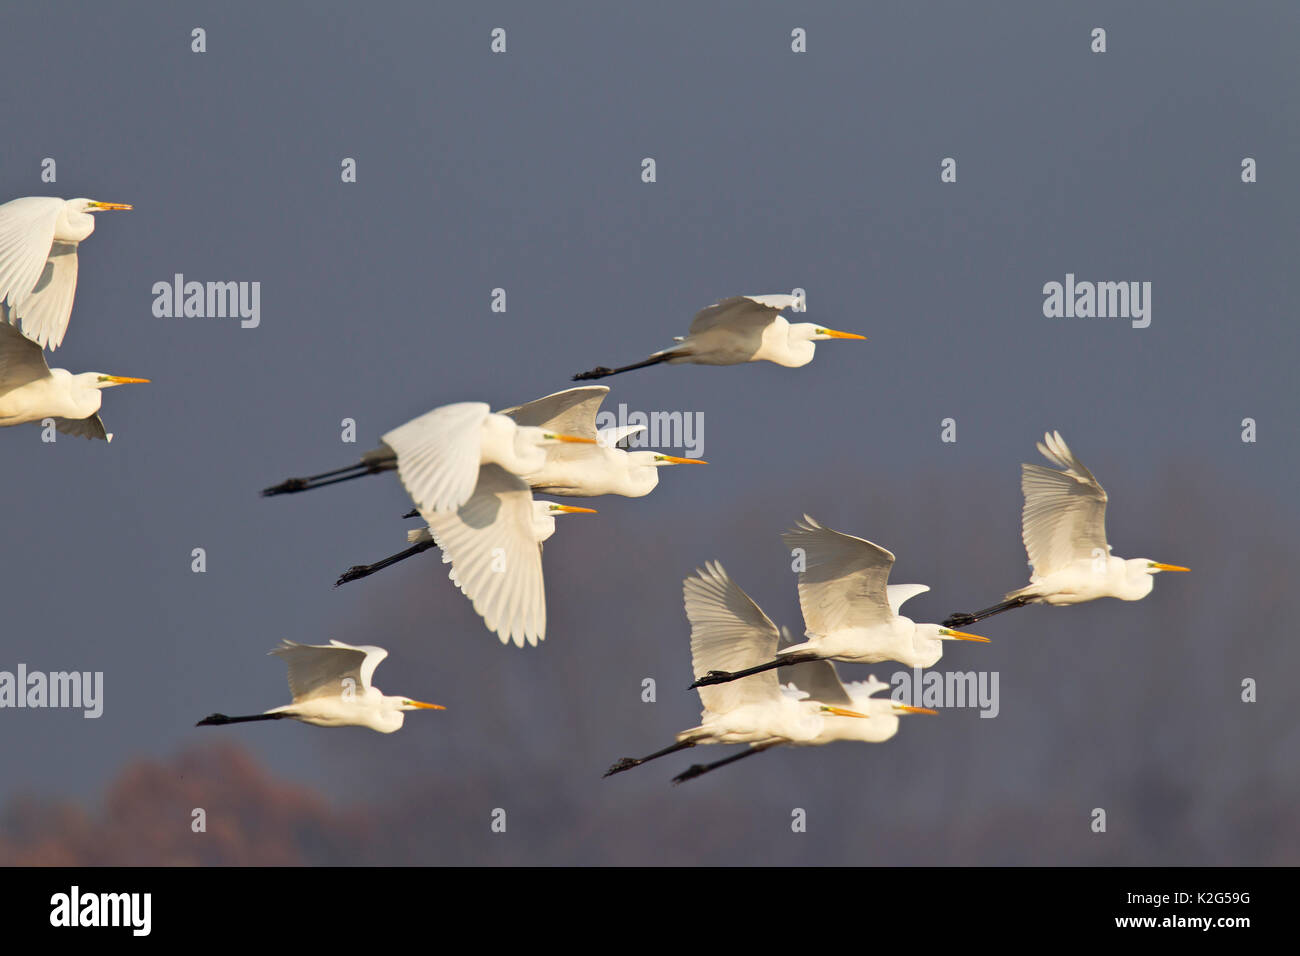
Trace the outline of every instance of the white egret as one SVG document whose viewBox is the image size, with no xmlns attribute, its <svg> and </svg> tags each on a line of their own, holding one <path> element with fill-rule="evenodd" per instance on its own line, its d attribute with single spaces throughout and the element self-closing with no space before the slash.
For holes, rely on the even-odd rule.
<svg viewBox="0 0 1300 956">
<path fill-rule="evenodd" d="M 780 312 L 795 308 L 801 300 L 791 295 L 732 296 L 703 309 L 695 317 L 686 336 L 676 337 L 677 345 L 652 354 L 647 360 L 618 368 L 599 367 L 573 376 L 574 381 L 595 379 L 661 363 L 715 365 L 733 365 L 765 360 L 787 367 L 802 367 L 813 360 L 816 341 L 835 339 L 866 339 L 863 335 L 833 330 L 811 323 L 790 323 Z"/>
<path fill-rule="evenodd" d="M 521 424 L 596 440 L 594 444 L 571 444 L 548 447 L 543 467 L 522 477 L 536 490 L 548 494 L 585 497 L 613 494 L 628 497 L 641 497 L 650 493 L 659 484 L 658 468 L 681 464 L 706 464 L 702 460 L 675 456 L 649 451 L 629 451 L 616 447 L 618 442 L 645 429 L 644 425 L 596 429 L 598 409 L 609 391 L 607 386 L 585 386 L 562 391 L 501 412 Z"/>
<path fill-rule="evenodd" d="M 481 465 L 496 464 L 517 475 L 539 470 L 546 462 L 545 446 L 565 442 L 595 445 L 597 439 L 545 431 L 541 428 L 520 426 L 509 417 L 491 412 L 487 403 L 465 402 L 438 407 L 382 435 L 380 448 L 367 452 L 356 465 L 304 478 L 292 478 L 261 492 L 265 496 L 298 492 L 393 469 L 419 509 L 435 511 L 454 511 L 472 496 Z"/>
<path fill-rule="evenodd" d="M 1144 558 L 1126 559 L 1111 555 L 1105 532 L 1106 493 L 1095 477 L 1071 452 L 1058 431 L 1047 433 L 1036 448 L 1061 471 L 1036 464 L 1022 463 L 1022 537 L 1032 569 L 1029 586 L 1009 592 L 1003 602 L 974 613 L 954 613 L 944 623 L 957 628 L 1026 604 L 1071 605 L 1109 596 L 1127 601 L 1141 600 L 1153 591 L 1153 576 L 1163 571 L 1186 572 L 1191 569 Z"/>
<path fill-rule="evenodd" d="M 84 198 L 65 200 L 55 197 L 22 197 L 0 205 L 0 299 L 9 307 L 8 322 L 21 325 L 23 333 L 42 347 L 57 348 L 61 343 L 67 328 L 76 288 L 78 244 L 92 233 L 95 227 L 93 213 L 111 210 L 131 210 L 128 204 L 102 202 Z"/>
<path fill-rule="evenodd" d="M 0 321 L 0 427 L 52 419 L 58 432 L 91 439 L 95 438 L 111 441 L 113 435 L 107 432 L 98 413 L 101 407 L 103 389 L 123 384 L 148 383 L 148 379 L 119 376 L 95 372 L 74 374 L 62 369 L 49 369 L 40 346 L 11 325 Z M 7 310 L 0 305 L 0 320 L 5 319 Z"/>
<path fill-rule="evenodd" d="M 775 672 L 751 680 L 721 687 L 700 687 L 699 694 L 703 707 L 700 725 L 678 733 L 675 744 L 642 758 L 624 758 L 609 768 L 606 777 L 669 754 L 701 744 L 749 743 L 752 748 L 714 766 L 784 743 L 813 740 L 824 731 L 827 715 L 865 719 L 867 715 L 836 705 L 798 699 L 782 692 Z M 776 652 L 780 633 L 770 619 L 727 574 L 719 562 L 707 562 L 705 568 L 686 578 L 683 585 L 684 604 L 691 627 L 691 648 L 694 673 L 700 677 L 724 667 L 740 669 L 769 658 Z"/>
<path fill-rule="evenodd" d="M 444 710 L 442 706 L 398 696 L 387 696 L 371 684 L 374 669 L 389 653 L 378 646 L 354 646 L 333 640 L 327 645 L 307 645 L 285 640 L 269 654 L 281 657 L 288 666 L 288 681 L 294 702 L 259 714 L 233 717 L 215 713 L 199 721 L 195 726 L 216 725 L 288 718 L 321 727 L 362 726 L 383 733 L 391 733 L 401 728 L 404 721 L 404 712 L 423 709 Z"/>
<path fill-rule="evenodd" d="M 822 731 L 815 738 L 789 740 L 788 744 L 794 746 L 821 746 L 840 741 L 879 743 L 893 738 L 898 733 L 900 717 L 909 714 L 938 714 L 935 710 L 907 705 L 887 698 L 878 698 L 873 695 L 889 689 L 889 685 L 871 676 L 865 681 L 842 683 L 831 661 L 819 660 L 778 668 L 783 693 L 797 701 L 809 701 L 826 706 L 848 708 L 867 715 L 868 720 L 855 720 L 832 717 L 824 719 Z M 675 778 L 673 782 L 683 782 L 767 748 L 760 745 L 711 764 L 693 765 Z M 793 644 L 787 629 L 782 628 L 782 647 Z"/>
<path fill-rule="evenodd" d="M 805 642 L 778 650 L 776 659 L 740 670 L 711 672 L 698 678 L 693 687 L 727 682 L 788 664 L 825 659 L 870 663 L 892 660 L 917 669 L 931 666 L 942 657 L 944 640 L 989 642 L 987 638 L 934 624 L 918 624 L 898 613 L 903 603 L 930 588 L 917 584 L 887 586 L 888 577 L 895 559 L 892 553 L 871 542 L 823 527 L 807 515 L 782 537 L 787 547 L 803 555 L 804 569 L 799 572 L 798 593 L 806 627 Z"/>
<path fill-rule="evenodd" d="M 497 465 L 484 465 L 471 498 L 454 513 L 419 509 L 429 528 L 411 533 L 413 547 L 374 566 L 356 566 L 339 578 L 338 585 L 363 576 L 431 547 L 441 548 L 443 562 L 451 565 L 448 577 L 468 597 L 489 630 L 495 632 L 503 643 L 535 645 L 545 638 L 546 613 L 541 544 L 555 533 L 555 517 L 580 513 L 597 513 L 592 509 L 534 501 L 527 483 Z"/>
</svg>

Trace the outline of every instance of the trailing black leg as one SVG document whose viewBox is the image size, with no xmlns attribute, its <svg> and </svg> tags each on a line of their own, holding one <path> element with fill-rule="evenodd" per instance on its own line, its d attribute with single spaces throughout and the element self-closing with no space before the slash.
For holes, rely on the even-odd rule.
<svg viewBox="0 0 1300 956">
<path fill-rule="evenodd" d="M 365 461 L 346 467 L 312 476 L 290 478 L 279 484 L 262 490 L 261 496 L 270 496 L 301 492 L 393 469 L 396 465 L 396 458 Z"/>
<path fill-rule="evenodd" d="M 766 663 L 738 671 L 732 672 L 714 670 L 708 672 L 705 676 L 698 679 L 690 686 L 696 688 L 724 683 L 769 670 L 785 666 L 819 660 L 818 656 L 810 652 L 802 652 L 793 654 L 784 655 Z"/>
<path fill-rule="evenodd" d="M 574 375 L 572 381 L 592 380 L 666 362 L 686 354 L 679 352 L 672 352 L 653 356 L 640 362 L 617 368 L 597 367 L 591 370 Z"/>
<path fill-rule="evenodd" d="M 345 583 L 365 577 L 406 559 L 412 557 L 437 546 L 435 542 L 431 540 L 418 543 L 403 551 L 369 565 L 353 566 L 343 573 L 336 582 L 335 588 Z"/>
<path fill-rule="evenodd" d="M 233 717 L 218 713 L 212 714 L 197 722 L 195 726 L 218 725 L 246 722 L 283 719 L 292 715 L 282 712 L 275 713 L 240 716 Z"/>
<path fill-rule="evenodd" d="M 981 620 L 1008 610 L 1025 606 L 1033 602 L 1028 597 L 1017 597 L 1000 603 L 980 611 L 972 613 L 955 612 L 942 622 L 943 627 L 958 629 L 968 626 Z"/>
<path fill-rule="evenodd" d="M 642 758 L 623 758 L 611 766 L 603 776 L 605 777 L 622 772 L 654 759 L 664 756 L 695 746 L 694 741 L 682 741 Z"/>
<path fill-rule="evenodd" d="M 684 772 L 673 778 L 673 783 L 678 784 L 697 777 L 718 768 L 764 751 L 776 744 L 761 744 L 759 745 L 751 745 L 744 750 L 731 756 L 715 762 L 703 765 L 697 764 L 691 766 Z"/>
</svg>

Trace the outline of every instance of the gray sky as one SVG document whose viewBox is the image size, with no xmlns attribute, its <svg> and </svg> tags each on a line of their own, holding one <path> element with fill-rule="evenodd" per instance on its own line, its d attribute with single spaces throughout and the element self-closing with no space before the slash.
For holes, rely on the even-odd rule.
<svg viewBox="0 0 1300 956">
<path fill-rule="evenodd" d="M 509 3 L 432 11 L 427 4 L 46 5 L 7 14 L 2 198 L 41 194 L 131 202 L 134 212 L 103 215 L 82 250 L 76 308 L 56 365 L 153 379 L 104 396 L 112 443 L 43 443 L 30 425 L 0 433 L 9 492 L 0 565 L 5 601 L 0 668 L 104 670 L 105 715 L 0 710 L 0 799 L 43 793 L 95 806 L 122 766 L 225 738 L 332 804 L 368 806 L 411 839 L 417 861 L 1002 862 L 1281 862 L 1274 847 L 1243 842 L 1252 818 L 1300 797 L 1294 639 L 1281 620 L 1298 569 L 1294 270 L 1299 214 L 1295 4 L 1092 4 L 1076 10 L 1033 4 L 697 4 L 687 8 Z M 1194 574 L 1162 576 L 1146 602 L 1021 611 L 984 624 L 993 645 L 952 649 L 941 666 L 999 670 L 1003 708 L 993 721 L 966 710 L 910 721 L 890 744 L 767 754 L 679 789 L 667 783 L 690 759 L 666 760 L 604 782 L 598 776 L 617 756 L 655 751 L 697 720 L 680 580 L 716 557 L 777 622 L 799 625 L 794 583 L 778 534 L 804 512 L 897 553 L 896 579 L 932 585 L 909 609 L 919 621 L 991 602 L 1025 580 L 1017 470 L 1047 428 L 1059 428 L 1108 489 L 1115 552 L 1190 565 Z M 391 475 L 289 498 L 259 499 L 262 486 L 349 463 L 389 428 L 447 401 L 482 400 L 503 408 L 565 387 L 574 371 L 638 360 L 683 333 L 694 311 L 726 295 L 785 292 L 807 289 L 810 320 L 868 335 L 869 342 L 824 344 L 811 367 L 656 367 L 611 379 L 610 406 L 704 413 L 707 468 L 669 469 L 651 497 L 594 501 L 600 516 L 566 520 L 545 549 L 550 626 L 540 649 L 503 647 L 484 630 L 433 554 L 336 592 L 338 572 L 403 548 L 407 501 Z M 250 713 L 287 701 L 283 666 L 264 652 L 284 639 L 384 644 L 379 687 L 448 705 L 392 736 L 277 725 L 195 730 L 206 712 Z M 151 286 L 180 272 L 188 279 L 261 282 L 261 323 L 153 317 Z M 1044 318 L 1042 286 L 1066 277 L 1152 282 L 1152 322 Z M 1111 844 L 1089 843 L 1088 812 L 1111 807 Z M 516 813 L 507 840 L 488 842 L 492 807 Z M 793 806 L 813 820 L 806 843 L 787 847 Z M 1238 702 L 1243 677 L 1260 680 L 1258 704 Z M 489 53 L 489 30 L 507 29 L 508 53 Z M 339 443 L 342 418 L 357 420 L 358 445 Z M 791 28 L 806 28 L 808 53 L 790 52 Z M 358 182 L 340 183 L 342 158 L 357 158 Z M 39 182 L 42 158 L 57 160 L 58 183 Z M 658 681 L 658 703 L 639 701 L 642 678 Z M 1107 29 L 1107 53 L 1088 50 L 1094 26 Z M 1258 443 L 1240 441 L 1242 418 L 1258 420 Z M 508 312 L 489 311 L 492 288 L 507 289 Z M 1258 160 L 1258 183 L 1240 182 L 1245 156 Z M 658 182 L 640 182 L 642 157 L 656 159 Z M 957 159 L 957 183 L 939 182 L 944 157 Z M 959 441 L 940 443 L 940 420 L 952 416 Z M 207 29 L 207 53 L 190 52 L 193 27 Z M 194 547 L 207 549 L 207 573 L 190 572 Z M 417 826 L 394 807 L 429 807 Z"/>
</svg>

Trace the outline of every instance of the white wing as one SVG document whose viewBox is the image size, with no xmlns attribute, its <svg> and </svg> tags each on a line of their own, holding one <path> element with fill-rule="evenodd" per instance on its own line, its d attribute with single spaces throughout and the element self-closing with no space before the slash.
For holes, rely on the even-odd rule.
<svg viewBox="0 0 1300 956">
<path fill-rule="evenodd" d="M 828 705 L 845 707 L 851 705 L 852 701 L 839 677 L 834 665 L 828 659 L 778 667 L 778 678 L 781 683 L 793 685 L 808 698 Z M 796 643 L 787 628 L 781 627 L 780 648 L 788 647 Z"/>
<path fill-rule="evenodd" d="M 518 425 L 539 427 L 551 432 L 593 439 L 597 438 L 596 419 L 600 406 L 609 391 L 608 386 L 585 386 L 560 391 L 525 404 L 500 411 L 515 420 Z"/>
<path fill-rule="evenodd" d="M 1082 558 L 1092 559 L 1098 552 L 1103 556 L 1110 554 L 1105 535 L 1105 512 L 1107 495 L 1090 471 L 1074 456 L 1058 432 L 1045 434 L 1045 440 L 1036 445 L 1041 454 L 1064 471 L 1059 471 L 1034 464 L 1022 464 L 1022 490 L 1025 498 L 1022 514 L 1022 535 L 1035 580 Z"/>
<path fill-rule="evenodd" d="M 21 321 L 24 333 L 42 346 L 54 350 L 61 344 L 67 329 L 75 295 L 78 270 L 77 242 L 54 241 L 40 276 L 29 294 L 16 305 L 13 311 Z"/>
<path fill-rule="evenodd" d="M 100 416 L 96 414 L 84 419 L 53 418 L 56 430 L 61 433 L 88 439 L 99 439 L 111 442 L 113 435 L 107 432 Z"/>
<path fill-rule="evenodd" d="M 887 623 L 893 618 L 886 588 L 888 577 L 895 559 L 892 553 L 866 540 L 825 528 L 806 514 L 794 528 L 782 535 L 787 547 L 802 549 L 806 568 L 799 573 L 799 598 L 807 630 L 821 636 L 844 628 L 871 627 Z"/>
<path fill-rule="evenodd" d="M 325 697 L 338 697 L 345 691 L 345 678 L 353 681 L 352 690 L 361 696 L 371 687 L 371 679 L 376 666 L 387 656 L 387 650 L 374 646 L 354 646 L 332 640 L 329 645 L 307 645 L 283 639 L 281 645 L 268 653 L 281 657 L 288 665 L 288 681 L 295 704 L 310 699 Z"/>
<path fill-rule="evenodd" d="M 443 562 L 453 565 L 449 577 L 464 592 L 486 624 L 505 643 L 512 640 L 518 646 L 535 645 L 545 637 L 546 614 L 541 549 L 533 530 L 533 502 L 528 484 L 495 464 L 482 466 L 472 497 L 455 512 L 420 511 L 443 555 Z"/>
<path fill-rule="evenodd" d="M 596 438 L 599 445 L 610 448 L 618 447 L 628 437 L 648 430 L 648 426 L 644 425 L 611 426 L 597 431 Z"/>
<path fill-rule="evenodd" d="M 878 693 L 888 690 L 890 685 L 877 679 L 874 675 L 870 675 L 867 680 L 854 682 L 845 685 L 845 689 L 853 703 L 861 705 Z"/>
<path fill-rule="evenodd" d="M 691 625 L 691 647 L 694 675 L 698 679 L 713 670 L 735 671 L 768 662 L 775 656 L 778 638 L 777 627 L 740 587 L 731 580 L 719 562 L 706 562 L 705 567 L 683 581 L 684 608 Z M 780 700 L 781 693 L 775 669 L 731 682 L 697 688 L 705 710 L 715 713 L 725 713 L 745 705 Z"/>
<path fill-rule="evenodd" d="M 899 615 L 902 604 L 920 594 L 930 591 L 930 586 L 919 584 L 900 584 L 896 585 L 888 585 L 886 589 L 888 602 L 891 610 L 895 615 Z"/>
<path fill-rule="evenodd" d="M 423 511 L 452 511 L 469 500 L 478 477 L 481 452 L 482 424 L 491 411 L 486 403 L 466 402 L 439 407 L 383 435 L 381 440 L 397 454 L 399 479 L 419 510 Z"/>
<path fill-rule="evenodd" d="M 50 372 L 40 345 L 23 336 L 18 329 L 7 323 L 10 318 L 9 310 L 0 304 L 0 328 L 0 394 L 49 376 Z"/>
<path fill-rule="evenodd" d="M 740 335 L 757 333 L 761 335 L 761 331 L 784 309 L 790 308 L 798 301 L 791 295 L 764 295 L 760 296 L 736 296 L 727 298 L 700 311 L 692 322 L 688 333 L 692 336 L 697 336 L 705 332 L 717 329 Z"/>
<path fill-rule="evenodd" d="M 14 323 L 24 317 L 23 305 L 41 277 L 51 252 L 57 221 L 65 200 L 52 197 L 23 197 L 0 205 L 0 298 L 12 309 L 7 321 Z M 75 266 L 72 278 L 75 284 Z M 63 338 L 61 329 L 57 338 Z"/>
</svg>

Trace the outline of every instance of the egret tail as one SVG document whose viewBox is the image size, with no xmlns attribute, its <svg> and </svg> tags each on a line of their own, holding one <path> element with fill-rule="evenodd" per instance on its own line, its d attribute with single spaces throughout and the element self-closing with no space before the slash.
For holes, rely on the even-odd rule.
<svg viewBox="0 0 1300 956">
<path fill-rule="evenodd" d="M 1016 608 L 1025 606 L 1032 602 L 1030 598 L 1017 596 L 985 609 L 973 613 L 955 612 L 942 622 L 942 626 L 946 628 L 957 629 L 963 628 L 988 617 Z"/>
<path fill-rule="evenodd" d="M 418 543 L 402 551 L 369 565 L 353 566 L 343 573 L 336 582 L 335 587 L 370 575 L 385 568 L 437 546 L 433 540 Z"/>
</svg>

